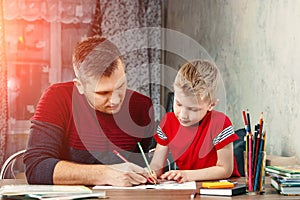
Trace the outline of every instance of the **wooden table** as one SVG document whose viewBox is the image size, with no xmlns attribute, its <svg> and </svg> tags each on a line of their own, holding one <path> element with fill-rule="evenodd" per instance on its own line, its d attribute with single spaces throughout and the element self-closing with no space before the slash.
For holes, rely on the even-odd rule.
<svg viewBox="0 0 300 200">
<path fill-rule="evenodd" d="M 105 190 L 109 200 L 117 200 L 115 199 L 122 200 L 190 200 L 190 195 L 195 191 L 191 190 L 156 190 L 152 189 L 136 190 L 113 190 Z M 196 196 L 195 200 L 228 200 L 232 199 L 237 200 L 267 200 L 290 199 L 300 199 L 300 196 L 284 196 L 277 193 L 270 185 L 270 178 L 266 176 L 266 190 L 264 194 L 260 195 L 251 195 L 247 194 L 230 197 L 209 196 L 199 195 Z M 7 179 L 5 180 L 0 180 L 0 186 L 8 184 L 24 184 L 26 181 L 19 179 Z M 237 180 L 239 182 L 243 182 L 244 180 L 242 177 Z M 197 188 L 199 188 L 201 183 L 197 181 Z"/>
</svg>

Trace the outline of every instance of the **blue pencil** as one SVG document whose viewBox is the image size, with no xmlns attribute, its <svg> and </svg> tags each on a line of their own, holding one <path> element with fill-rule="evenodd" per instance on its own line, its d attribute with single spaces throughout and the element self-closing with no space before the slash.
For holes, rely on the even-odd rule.
<svg viewBox="0 0 300 200">
<path fill-rule="evenodd" d="M 257 158 L 256 160 L 257 155 L 257 151 L 258 147 L 257 149 L 258 141 L 258 128 L 259 130 L 258 125 L 259 127 L 258 123 L 256 126 L 255 124 L 255 130 L 253 136 L 253 147 L 252 162 L 253 170 L 253 174 L 255 174 L 255 173 L 256 167 L 255 169 Z"/>
</svg>

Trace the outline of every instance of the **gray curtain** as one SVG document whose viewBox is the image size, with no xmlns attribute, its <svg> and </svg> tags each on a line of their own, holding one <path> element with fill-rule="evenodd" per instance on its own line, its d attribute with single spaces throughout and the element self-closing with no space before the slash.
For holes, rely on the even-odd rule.
<svg viewBox="0 0 300 200">
<path fill-rule="evenodd" d="M 2 0 L 0 0 L 0 92 L 1 96 L 0 101 L 0 163 L 1 167 L 4 161 L 5 157 L 6 140 L 8 128 L 8 114 L 7 93 L 7 69 L 5 59 L 5 48 L 4 29 L 4 25 L 3 8 L 3 4 Z"/>
<path fill-rule="evenodd" d="M 128 87 L 136 91 L 143 93 L 151 98 L 155 107 L 156 119 L 159 120 L 160 104 L 160 64 L 161 56 L 160 52 L 161 36 L 160 28 L 161 26 L 161 0 L 101 0 L 97 2 L 97 4 L 94 19 L 89 35 L 98 34 L 110 39 L 119 47 L 124 58 L 128 83 Z"/>
</svg>

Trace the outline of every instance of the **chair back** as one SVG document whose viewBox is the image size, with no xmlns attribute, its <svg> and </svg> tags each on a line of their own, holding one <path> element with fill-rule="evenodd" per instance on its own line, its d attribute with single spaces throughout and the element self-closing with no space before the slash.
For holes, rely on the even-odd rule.
<svg viewBox="0 0 300 200">
<path fill-rule="evenodd" d="M 234 149 L 234 153 L 238 167 L 238 170 L 241 176 L 245 176 L 244 165 L 244 152 L 246 148 L 246 146 L 244 138 L 246 134 L 246 130 L 243 128 L 239 129 L 234 131 L 238 135 L 239 139 L 233 142 Z"/>
<path fill-rule="evenodd" d="M 21 150 L 17 152 L 8 157 L 5 161 L 2 167 L 1 166 L 0 179 L 10 178 L 19 179 L 19 178 L 23 179 L 25 177 L 22 175 L 18 177 L 17 173 L 24 172 L 22 171 L 17 171 L 16 172 L 15 167 L 17 163 L 17 162 L 21 160 L 20 158 L 22 158 L 25 151 L 26 150 Z"/>
</svg>

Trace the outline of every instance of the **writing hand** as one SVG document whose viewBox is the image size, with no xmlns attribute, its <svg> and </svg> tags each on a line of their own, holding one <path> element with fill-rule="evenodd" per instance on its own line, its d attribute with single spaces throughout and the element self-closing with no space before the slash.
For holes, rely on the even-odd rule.
<svg viewBox="0 0 300 200">
<path fill-rule="evenodd" d="M 152 171 L 151 175 L 148 171 L 148 176 L 147 181 L 152 184 L 157 184 L 158 182 L 157 176 L 155 172 L 156 171 Z"/>
<path fill-rule="evenodd" d="M 136 165 L 128 162 L 128 163 L 117 164 L 109 166 L 108 168 L 108 172 L 106 172 L 107 176 L 107 181 L 110 185 L 119 186 L 129 186 L 142 184 L 146 183 L 148 175 L 147 171 L 143 168 Z"/>
</svg>

